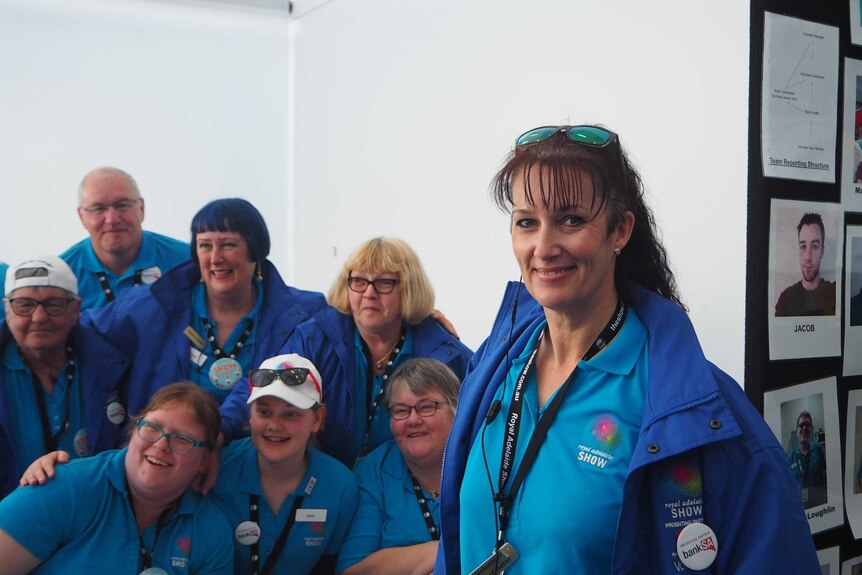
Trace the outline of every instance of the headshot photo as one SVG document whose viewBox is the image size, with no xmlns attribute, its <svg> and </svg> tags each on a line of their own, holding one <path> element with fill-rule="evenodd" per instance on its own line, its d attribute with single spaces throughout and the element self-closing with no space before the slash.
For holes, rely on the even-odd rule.
<svg viewBox="0 0 862 575">
<path fill-rule="evenodd" d="M 850 326 L 855 327 L 862 326 L 862 237 L 852 237 L 849 243 L 847 271 L 848 269 L 849 281 L 847 311 Z"/>
<path fill-rule="evenodd" d="M 795 419 L 795 424 L 790 434 L 786 448 L 788 463 L 800 492 L 800 496 L 805 509 L 825 504 L 827 500 L 827 476 L 825 446 L 826 439 L 822 423 L 822 394 L 811 398 L 805 398 L 809 404 L 820 405 L 818 422 L 808 409 L 800 409 Z M 789 406 L 782 406 L 782 412 L 794 410 Z"/>
<path fill-rule="evenodd" d="M 775 317 L 804 316 L 818 316 L 835 315 L 836 303 L 836 283 L 821 276 L 821 266 L 827 239 L 823 218 L 819 213 L 809 212 L 803 215 L 796 226 L 795 233 L 800 279 L 782 291 L 775 305 Z M 789 241 L 788 234 L 783 234 L 784 240 Z"/>
</svg>

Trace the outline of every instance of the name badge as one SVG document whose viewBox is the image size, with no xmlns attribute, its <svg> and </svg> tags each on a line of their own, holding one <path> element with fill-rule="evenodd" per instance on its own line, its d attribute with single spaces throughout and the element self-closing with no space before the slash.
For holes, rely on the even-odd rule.
<svg viewBox="0 0 862 575">
<path fill-rule="evenodd" d="M 298 522 L 326 522 L 328 509 L 297 509 L 295 521 Z"/>
<path fill-rule="evenodd" d="M 242 521 L 235 529 L 235 537 L 238 543 L 242 545 L 248 546 L 258 542 L 261 533 L 259 525 L 255 522 L 251 521 Z"/>
<path fill-rule="evenodd" d="M 190 359 L 192 363 L 199 367 L 203 365 L 207 361 L 208 357 L 200 351 L 194 347 L 190 347 Z"/>
<path fill-rule="evenodd" d="M 140 271 L 140 277 L 143 284 L 151 284 L 158 280 L 161 277 L 162 273 L 158 266 L 151 266 Z"/>
</svg>

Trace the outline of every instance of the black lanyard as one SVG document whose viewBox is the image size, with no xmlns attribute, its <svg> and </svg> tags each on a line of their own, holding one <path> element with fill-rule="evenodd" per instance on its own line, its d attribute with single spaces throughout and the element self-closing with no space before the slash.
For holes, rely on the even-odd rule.
<svg viewBox="0 0 862 575">
<path fill-rule="evenodd" d="M 297 496 L 292 509 L 283 529 L 270 554 L 262 570 L 259 570 L 259 542 L 253 543 L 250 547 L 250 556 L 252 567 L 252 575 L 266 575 L 270 572 L 277 561 L 285 546 L 290 531 L 295 521 L 297 511 L 301 506 L 305 496 Z M 250 520 L 259 526 L 259 496 L 255 494 L 250 494 L 249 498 Z"/>
<path fill-rule="evenodd" d="M 384 372 L 382 378 L 380 389 L 372 401 L 371 394 L 373 390 L 374 380 L 373 363 L 374 361 L 367 343 L 360 337 L 362 345 L 363 352 L 366 358 L 367 367 L 366 374 L 366 406 L 369 406 L 366 424 L 365 442 L 363 452 L 367 452 L 369 444 L 371 423 L 380 405 L 385 389 L 387 381 L 394 369 L 395 362 L 403 347 L 406 337 L 406 326 L 402 326 L 400 337 L 398 342 L 389 354 Z"/>
<path fill-rule="evenodd" d="M 96 274 L 102 290 L 106 299 L 110 304 L 116 297 L 108 282 L 106 274 L 103 272 L 97 272 Z M 135 270 L 133 284 L 136 287 L 142 285 L 142 274 L 143 270 Z"/>
<path fill-rule="evenodd" d="M 166 523 L 168 519 L 178 507 L 178 503 L 174 503 L 160 514 L 157 522 L 156 531 L 152 547 L 148 551 L 144 543 L 140 532 L 138 538 L 140 553 L 139 565 L 141 565 L 141 571 L 153 568 L 153 561 L 152 557 L 156 547 L 161 530 Z M 134 514 L 134 508 L 131 501 L 131 493 L 129 492 L 129 502 Z M 127 491 L 128 489 L 128 481 L 127 483 Z"/>
<path fill-rule="evenodd" d="M 73 384 L 75 372 L 75 361 L 72 347 L 67 345 L 66 350 L 66 367 L 64 376 L 66 381 L 64 422 L 56 433 L 52 433 L 51 427 L 42 385 L 36 373 L 31 368 L 31 375 L 34 393 L 36 397 L 37 404 L 43 435 L 45 454 L 57 450 L 60 438 L 69 426 L 70 412 L 70 407 L 73 400 Z M 19 347 L 19 356 L 22 353 Z"/>
<path fill-rule="evenodd" d="M 513 479 L 508 495 L 503 493 L 509 478 L 514 462 L 523 406 L 524 385 L 533 366 L 541 341 L 541 335 L 516 383 L 511 402 L 508 416 L 505 421 L 503 437 L 498 489 L 494 499 L 500 503 L 499 513 L 500 525 L 497 547 L 502 543 L 509 517 L 509 512 L 514 502 L 515 496 L 527 473 L 535 461 L 540 447 L 547 435 L 548 430 L 559 410 L 568 388 L 574 377 L 577 366 L 573 370 L 542 414 L 528 443 L 518 470 Z M 605 327 L 584 355 L 581 361 L 588 361 L 609 344 L 618 333 L 625 320 L 627 308 L 619 297 L 617 309 Z"/>
<path fill-rule="evenodd" d="M 235 344 L 231 351 L 227 356 L 235 360 L 237 356 L 240 353 L 252 331 L 254 322 L 254 318 L 247 318 L 247 326 Z M 207 339 L 214 355 L 218 358 L 225 356 L 225 352 L 218 345 L 211 322 L 207 319 L 204 319 L 204 324 L 207 331 Z"/>
<path fill-rule="evenodd" d="M 439 540 L 439 533 L 434 521 L 433 517 L 422 489 L 415 477 L 411 473 L 410 478 L 412 482 L 415 495 L 431 538 L 435 541 Z"/>
</svg>

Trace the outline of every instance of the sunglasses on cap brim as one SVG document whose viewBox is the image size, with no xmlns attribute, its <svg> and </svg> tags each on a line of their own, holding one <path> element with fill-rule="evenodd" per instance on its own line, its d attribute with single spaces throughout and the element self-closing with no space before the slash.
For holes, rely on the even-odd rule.
<svg viewBox="0 0 862 575">
<path fill-rule="evenodd" d="M 298 386 L 303 385 L 310 374 L 310 369 L 297 367 L 282 369 L 254 369 L 250 371 L 249 378 L 252 387 L 265 387 L 271 384 L 277 380 L 289 386 Z"/>
</svg>

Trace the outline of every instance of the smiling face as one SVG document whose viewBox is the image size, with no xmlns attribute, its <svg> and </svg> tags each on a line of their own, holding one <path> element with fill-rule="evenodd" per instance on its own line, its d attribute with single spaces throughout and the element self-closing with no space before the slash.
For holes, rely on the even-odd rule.
<svg viewBox="0 0 862 575">
<path fill-rule="evenodd" d="M 348 289 L 348 299 L 353 318 L 360 331 L 366 330 L 379 332 L 393 329 L 400 326 L 402 321 L 401 304 L 401 283 L 395 285 L 391 292 L 384 294 L 379 293 L 370 283 L 362 293 Z M 370 273 L 352 269 L 348 277 L 360 277 L 371 281 L 381 278 L 398 280 L 400 276 L 396 273 L 383 272 L 377 273 Z"/>
<path fill-rule="evenodd" d="M 813 427 L 811 418 L 806 415 L 802 415 L 798 418 L 796 432 L 798 441 L 802 447 L 806 449 L 810 444 L 811 434 Z"/>
<path fill-rule="evenodd" d="M 125 175 L 109 170 L 91 173 L 83 183 L 80 195 L 78 213 L 80 220 L 89 233 L 94 251 L 103 263 L 113 258 L 134 258 L 138 253 L 142 236 L 142 222 L 144 218 L 144 202 Z M 97 214 L 80 209 L 96 206 L 107 206 L 124 200 L 136 201 L 130 210 L 122 211 L 110 206 L 103 214 Z"/>
<path fill-rule="evenodd" d="M 513 251 L 520 268 L 524 283 L 530 293 L 545 309 L 567 314 L 598 308 L 609 301 L 616 305 L 616 292 L 614 280 L 615 264 L 615 249 L 623 249 L 630 237 L 634 221 L 631 212 L 625 212 L 619 224 L 609 231 L 607 210 L 603 210 L 597 217 L 591 207 L 592 189 L 588 175 L 582 175 L 582 202 L 570 205 L 551 206 L 528 203 L 523 176 L 517 173 L 512 182 L 513 198 L 511 232 Z M 539 189 L 539 171 L 535 170 L 531 176 L 531 189 Z"/>
<path fill-rule="evenodd" d="M 177 454 L 169 449 L 166 436 L 150 444 L 133 431 L 129 444 L 125 460 L 125 466 L 128 484 L 134 500 L 150 505 L 165 505 L 175 501 L 187 488 L 198 473 L 204 471 L 210 452 L 201 447 L 192 448 L 187 454 Z M 167 433 L 178 433 L 203 442 L 205 434 L 204 426 L 196 419 L 191 410 L 182 404 L 175 402 L 147 413 L 143 416 L 149 423 L 159 426 Z"/>
<path fill-rule="evenodd" d="M 252 441 L 258 451 L 259 462 L 274 465 L 287 464 L 301 461 L 304 458 L 310 437 L 321 429 L 325 416 L 325 406 L 307 409 L 300 409 L 279 398 L 271 396 L 263 396 L 253 402 L 251 407 L 250 430 Z"/>
<path fill-rule="evenodd" d="M 415 462 L 416 466 L 442 466 L 443 453 L 448 435 L 454 420 L 454 414 L 445 398 L 438 391 L 430 390 L 417 395 L 410 391 L 406 385 L 402 385 L 391 391 L 389 403 L 390 407 L 396 405 L 414 406 L 425 401 L 439 401 L 436 412 L 432 415 L 425 417 L 420 416 L 415 409 L 411 410 L 409 416 L 403 420 L 390 419 L 390 427 L 396 442 L 405 460 L 409 465 Z"/>
<path fill-rule="evenodd" d="M 80 300 L 75 300 L 70 302 L 65 312 L 58 316 L 49 316 L 42 305 L 37 305 L 31 316 L 17 316 L 12 310 L 9 301 L 5 302 L 6 322 L 16 342 L 26 356 L 33 354 L 43 354 L 64 349 L 69 332 L 78 322 L 80 306 Z M 18 298 L 30 298 L 41 301 L 50 298 L 68 298 L 69 294 L 62 289 L 54 287 L 23 287 L 15 290 L 10 294 L 9 299 Z"/>
<path fill-rule="evenodd" d="M 208 297 L 243 300 L 253 293 L 252 281 L 256 264 L 250 259 L 248 244 L 242 235 L 236 232 L 201 232 L 196 235 L 195 247 L 198 259 L 201 277 L 206 286 Z"/>
</svg>

